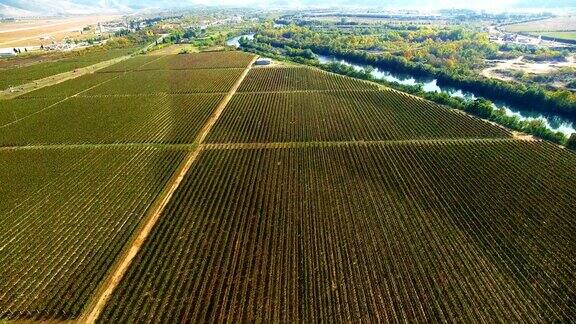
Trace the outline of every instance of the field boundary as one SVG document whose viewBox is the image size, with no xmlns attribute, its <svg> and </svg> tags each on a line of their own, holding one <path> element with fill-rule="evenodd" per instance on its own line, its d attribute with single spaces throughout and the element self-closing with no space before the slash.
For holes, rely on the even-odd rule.
<svg viewBox="0 0 576 324">
<path fill-rule="evenodd" d="M 141 224 L 135 232 L 132 239 L 127 242 L 122 253 L 108 273 L 106 277 L 101 283 L 88 307 L 84 310 L 83 314 L 79 316 L 78 321 L 84 323 L 93 323 L 98 319 L 114 290 L 121 280 L 148 237 L 174 193 L 182 181 L 195 160 L 200 154 L 204 147 L 202 143 L 205 138 L 246 76 L 258 56 L 255 56 L 226 95 L 221 101 L 214 111 L 209 119 L 199 133 L 196 139 L 197 146 L 187 155 L 162 192 L 148 211 Z"/>
<path fill-rule="evenodd" d="M 202 145 L 204 150 L 219 150 L 242 149 L 266 149 L 289 148 L 323 147 L 334 146 L 358 146 L 381 145 L 403 145 L 426 144 L 463 143 L 461 144 L 478 143 L 520 142 L 525 141 L 529 141 L 528 139 L 516 138 L 455 138 L 451 139 L 420 139 L 398 140 L 372 140 L 364 141 L 360 140 L 348 141 L 322 141 L 300 142 L 280 142 L 258 143 L 208 143 Z"/>
<path fill-rule="evenodd" d="M 61 83 L 85 75 L 93 73 L 96 71 L 126 60 L 132 57 L 132 54 L 109 60 L 85 67 L 79 68 L 72 71 L 65 72 L 34 81 L 5 90 L 0 91 L 0 99 L 12 99 L 36 90 Z"/>
<path fill-rule="evenodd" d="M 191 67 L 187 68 L 160 68 L 140 69 L 140 67 L 133 69 L 114 71 L 105 71 L 97 72 L 103 74 L 112 73 L 131 72 L 135 72 L 140 73 L 138 72 L 161 71 L 171 71 L 169 72 L 178 71 L 186 71 L 209 70 L 242 70 L 246 67 L 220 67 L 216 66 L 214 67 L 209 67 L 195 68 Z M 175 54 L 169 54 L 165 55 L 147 55 L 150 56 L 157 56 L 160 58 L 167 56 L 177 55 Z M 142 65 L 143 66 L 154 62 L 159 59 L 155 59 Z"/>
<path fill-rule="evenodd" d="M 455 138 L 388 140 L 365 140 L 343 141 L 318 141 L 286 142 L 223 143 L 205 143 L 201 144 L 191 143 L 172 144 L 170 143 L 153 143 L 149 142 L 135 143 L 106 143 L 84 144 L 57 144 L 35 145 L 11 146 L 0 146 L 0 151 L 39 150 L 93 149 L 110 148 L 139 149 L 144 148 L 184 150 L 195 150 L 199 145 L 202 149 L 211 150 L 247 149 L 299 148 L 304 147 L 348 146 L 387 145 L 435 144 L 450 143 L 484 143 L 507 142 L 534 141 L 541 141 L 537 139 L 529 136 L 519 136 L 517 137 L 495 138 Z"/>
<path fill-rule="evenodd" d="M 73 97 L 79 97 L 81 94 L 91 90 L 101 85 L 116 79 L 127 72 L 118 72 L 117 75 L 109 79 L 103 81 L 92 86 L 82 90 L 72 95 L 66 97 L 60 100 L 59 101 L 41 109 L 33 112 L 23 117 L 17 119 L 9 123 L 0 126 L 0 129 L 14 124 L 29 117 L 45 111 L 62 103 Z M 0 91 L 0 100 L 4 100 L 2 96 Z M 20 93 L 18 96 L 25 94 L 26 93 Z M 81 75 L 73 77 L 75 78 L 81 76 Z M 56 84 L 61 82 L 55 83 L 49 86 Z M 42 97 L 45 98 L 52 98 L 50 97 Z M 89 73 L 85 73 L 84 76 Z M 8 99 L 13 99 L 12 97 Z M 156 60 L 150 61 L 152 62 Z M 72 79 L 74 78 L 69 78 Z M 36 90 L 38 89 L 33 89 Z"/>
</svg>

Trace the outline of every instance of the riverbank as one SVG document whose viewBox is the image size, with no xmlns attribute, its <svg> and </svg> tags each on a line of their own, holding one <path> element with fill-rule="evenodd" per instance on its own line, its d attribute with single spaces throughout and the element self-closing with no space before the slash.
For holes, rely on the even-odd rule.
<svg viewBox="0 0 576 324">
<path fill-rule="evenodd" d="M 383 69 L 373 66 L 364 64 L 360 64 L 349 61 L 342 57 L 334 56 L 317 55 L 318 61 L 322 64 L 338 63 L 348 66 L 359 72 L 366 71 L 376 80 L 382 80 L 393 83 L 397 83 L 403 86 L 421 87 L 422 91 L 428 93 L 444 93 L 452 97 L 459 98 L 470 101 L 480 98 L 480 95 L 456 87 L 439 85 L 437 79 L 421 77 L 407 73 L 401 73 Z M 518 118 L 521 121 L 528 121 L 541 120 L 545 125 L 549 129 L 553 132 L 560 132 L 569 137 L 571 134 L 576 132 L 576 123 L 569 118 L 554 114 L 547 114 L 513 105 L 500 100 L 495 100 L 489 98 L 493 103 L 494 110 L 503 110 L 505 116 Z"/>
<path fill-rule="evenodd" d="M 461 97 L 451 96 L 446 93 L 424 92 L 420 85 L 405 85 L 395 82 L 391 82 L 384 80 L 376 79 L 365 69 L 358 70 L 350 66 L 335 62 L 327 64 L 321 64 L 316 60 L 312 60 L 300 57 L 289 57 L 275 53 L 260 50 L 256 47 L 251 47 L 249 41 L 241 46 L 244 50 L 283 61 L 289 61 L 318 67 L 327 71 L 371 81 L 395 89 L 447 106 L 496 123 L 505 127 L 513 131 L 517 131 L 531 135 L 557 144 L 564 145 L 568 143 L 569 136 L 561 132 L 555 132 L 549 129 L 543 121 L 539 119 L 529 120 L 522 120 L 517 116 L 507 116 L 506 109 L 494 109 L 494 104 L 487 100 L 481 98 L 477 98 L 473 100 L 466 100 L 464 93 Z"/>
</svg>

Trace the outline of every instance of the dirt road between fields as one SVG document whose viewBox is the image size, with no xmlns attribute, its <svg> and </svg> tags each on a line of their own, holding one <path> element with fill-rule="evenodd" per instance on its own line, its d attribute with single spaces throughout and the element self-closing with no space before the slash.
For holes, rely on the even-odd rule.
<svg viewBox="0 0 576 324">
<path fill-rule="evenodd" d="M 213 126 L 220 116 L 230 100 L 237 90 L 249 71 L 257 57 L 255 57 L 250 63 L 227 94 L 219 104 L 196 138 L 197 147 L 188 154 L 164 189 L 162 193 L 148 211 L 141 225 L 133 237 L 127 244 L 124 251 L 100 286 L 96 293 L 94 298 L 78 321 L 82 323 L 94 323 L 100 315 L 113 292 L 122 279 L 127 270 L 147 239 L 168 203 L 184 178 L 186 174 L 203 149 L 202 143 Z"/>
</svg>

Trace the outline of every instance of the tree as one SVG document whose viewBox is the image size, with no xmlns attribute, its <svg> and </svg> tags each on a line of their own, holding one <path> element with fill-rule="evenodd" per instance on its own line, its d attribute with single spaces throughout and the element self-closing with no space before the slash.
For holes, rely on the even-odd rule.
<svg viewBox="0 0 576 324">
<path fill-rule="evenodd" d="M 491 116 L 493 111 L 493 107 L 492 103 L 488 100 L 481 98 L 480 98 L 473 101 L 469 102 L 465 105 L 465 109 L 473 114 L 482 118 L 487 118 Z"/>
<path fill-rule="evenodd" d="M 567 142 L 566 147 L 573 150 L 576 150 L 576 133 L 573 133 L 570 137 Z"/>
</svg>

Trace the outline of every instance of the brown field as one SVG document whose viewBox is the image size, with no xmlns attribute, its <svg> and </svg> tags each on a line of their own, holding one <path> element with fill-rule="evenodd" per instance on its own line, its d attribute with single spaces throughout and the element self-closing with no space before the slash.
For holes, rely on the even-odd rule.
<svg viewBox="0 0 576 324">
<path fill-rule="evenodd" d="M 99 22 L 111 21 L 119 17 L 117 16 L 84 16 L 78 17 L 61 19 L 47 20 L 27 21 L 4 24 L 0 24 L 0 48 L 7 47 L 32 46 L 38 46 L 42 44 L 48 44 L 54 41 L 60 41 L 67 37 L 75 37 L 88 36 L 80 33 L 79 30 L 86 26 L 95 25 Z M 52 37 L 49 39 L 41 39 L 41 37 Z"/>
</svg>

